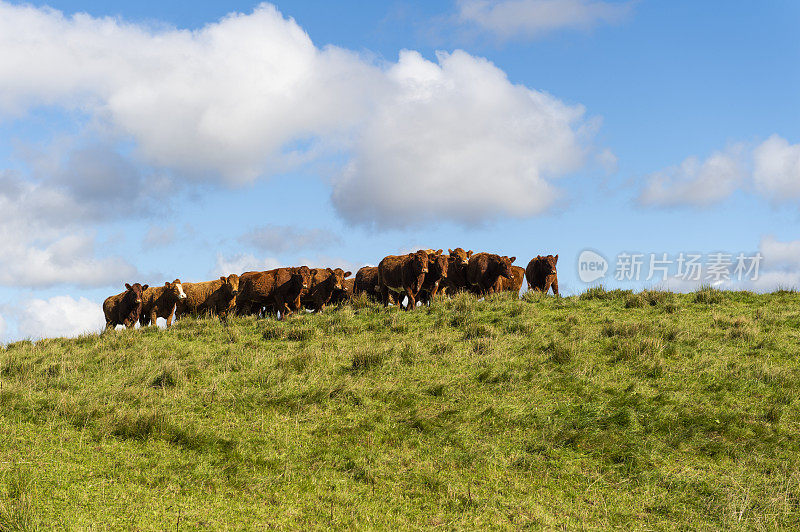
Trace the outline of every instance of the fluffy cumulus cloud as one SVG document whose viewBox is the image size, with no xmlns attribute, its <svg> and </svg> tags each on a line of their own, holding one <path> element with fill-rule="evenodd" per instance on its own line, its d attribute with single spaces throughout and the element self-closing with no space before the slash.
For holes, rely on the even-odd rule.
<svg viewBox="0 0 800 532">
<path fill-rule="evenodd" d="M 691 156 L 678 166 L 650 174 L 638 198 L 639 204 L 658 207 L 689 206 L 704 206 L 721 202 L 738 189 L 754 191 L 775 202 L 795 201 L 800 198 L 800 144 L 793 144 L 778 135 L 773 135 L 754 147 L 739 143 L 723 151 L 715 152 L 703 161 Z"/>
<path fill-rule="evenodd" d="M 487 60 L 476 58 L 462 51 L 437 54 L 437 62 L 428 61 L 415 51 L 403 51 L 398 62 L 386 72 L 393 86 L 356 139 L 353 158 L 335 185 L 332 200 L 339 213 L 350 222 L 388 226 L 402 226 L 422 223 L 438 218 L 470 223 L 498 216 L 524 217 L 539 214 L 551 207 L 560 194 L 550 180 L 575 170 L 584 164 L 586 149 L 584 141 L 591 129 L 591 123 L 584 120 L 584 109 L 580 106 L 568 106 L 548 94 L 511 83 L 503 72 Z"/>
<path fill-rule="evenodd" d="M 795 200 L 800 198 L 800 144 L 791 145 L 787 140 L 777 135 L 773 135 L 754 150 L 754 168 L 753 177 L 756 188 L 763 194 L 774 200 Z"/>
<path fill-rule="evenodd" d="M 344 153 L 348 165 L 334 184 L 333 201 L 341 216 L 353 223 L 403 226 L 412 218 L 447 218 L 470 223 L 496 216 L 529 216 L 543 212 L 555 202 L 559 191 L 550 181 L 583 165 L 593 125 L 580 106 L 568 106 L 546 93 L 511 83 L 500 69 L 485 60 L 460 51 L 439 54 L 433 62 L 412 51 L 402 52 L 397 63 L 376 63 L 353 52 L 333 46 L 318 48 L 294 20 L 285 18 L 272 4 L 260 4 L 251 15 L 233 14 L 195 31 L 149 27 L 81 14 L 69 17 L 51 9 L 0 2 L 0 78 L 0 114 L 18 115 L 38 106 L 51 105 L 86 113 L 112 137 L 130 140 L 137 160 L 185 179 L 219 179 L 227 183 L 244 183 L 326 155 Z M 108 194 L 108 183 L 91 176 L 58 181 L 61 188 L 89 196 Z M 416 212 L 403 213 L 404 202 L 415 205 Z M 597 9 L 596 3 L 580 3 L 584 9 Z"/>
<path fill-rule="evenodd" d="M 240 242 L 258 249 L 275 253 L 280 253 L 305 249 L 318 249 L 341 243 L 341 238 L 331 231 L 320 228 L 303 229 L 294 226 L 269 224 L 252 229 L 239 238 Z"/>
<path fill-rule="evenodd" d="M 73 337 L 85 333 L 97 332 L 102 330 L 105 322 L 101 305 L 82 297 L 77 299 L 67 296 L 58 296 L 48 299 L 33 299 L 24 303 L 18 312 L 17 319 L 18 337 L 36 339 L 48 337 Z"/>
<path fill-rule="evenodd" d="M 474 25 L 501 38 L 534 38 L 558 29 L 587 29 L 601 23 L 615 23 L 626 17 L 632 8 L 633 2 L 608 2 L 596 0 L 459 0 L 458 5 L 458 17 L 461 22 Z"/>
<path fill-rule="evenodd" d="M 648 176 L 648 182 L 639 198 L 641 204 L 656 206 L 673 206 L 680 205 L 703 206 L 715 203 L 729 196 L 743 181 L 745 174 L 745 167 L 742 159 L 743 147 L 738 145 L 724 151 L 716 152 L 702 161 L 695 157 L 689 157 L 678 166 Z"/>
<path fill-rule="evenodd" d="M 95 18 L 81 13 L 69 18 L 56 10 L 0 2 L 0 105 L 0 110 L 14 115 L 37 105 L 54 105 L 86 110 L 136 142 L 137 149 L 146 161 L 202 177 L 213 171 L 236 183 L 253 180 L 280 155 L 292 156 L 292 144 L 347 131 L 364 112 L 364 102 L 380 80 L 380 71 L 349 51 L 334 47 L 319 49 L 294 21 L 284 18 L 273 5 L 262 4 L 250 15 L 232 14 L 197 31 L 154 29 L 109 18 Z"/>
</svg>

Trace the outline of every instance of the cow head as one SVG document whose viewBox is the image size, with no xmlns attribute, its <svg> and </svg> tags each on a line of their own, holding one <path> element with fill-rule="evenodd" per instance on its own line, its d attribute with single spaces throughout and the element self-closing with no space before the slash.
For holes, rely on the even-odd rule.
<svg viewBox="0 0 800 532">
<path fill-rule="evenodd" d="M 148 285 L 142 285 L 139 283 L 135 283 L 132 285 L 125 283 L 126 291 L 124 298 L 124 301 L 132 305 L 142 305 L 142 295 L 144 291 L 150 286 Z"/>
<path fill-rule="evenodd" d="M 338 289 L 342 289 L 344 279 L 353 273 L 349 271 L 345 272 L 343 269 L 339 268 L 334 269 L 328 268 L 326 269 L 330 276 L 329 279 L 332 279 L 333 288 Z"/>
<path fill-rule="evenodd" d="M 513 279 L 513 271 L 511 267 L 512 263 L 516 260 L 516 257 L 512 257 L 502 256 L 499 262 L 499 275 L 507 279 Z"/>
<path fill-rule="evenodd" d="M 312 277 L 313 275 L 311 269 L 307 266 L 302 266 L 295 269 L 293 276 L 298 275 L 300 276 L 300 281 L 302 289 L 307 289 L 311 286 L 312 282 Z"/>
<path fill-rule="evenodd" d="M 418 250 L 417 252 L 407 254 L 411 259 L 411 268 L 414 275 L 418 276 L 426 274 L 428 271 L 429 260 L 429 256 L 427 252 L 423 250 Z"/>
<path fill-rule="evenodd" d="M 186 299 L 187 296 L 183 290 L 182 285 L 180 279 L 175 279 L 172 283 L 166 282 L 165 287 L 166 292 L 170 294 L 174 300 L 181 300 Z"/>
<path fill-rule="evenodd" d="M 222 288 L 225 294 L 232 298 L 238 296 L 239 280 L 239 276 L 235 274 L 232 274 L 227 277 L 220 277 L 220 279 L 223 283 Z"/>
<path fill-rule="evenodd" d="M 471 256 L 473 255 L 473 250 L 465 251 L 460 247 L 455 249 L 449 249 L 449 255 L 453 258 L 455 262 L 459 262 L 463 265 L 467 265 Z"/>
<path fill-rule="evenodd" d="M 122 302 L 124 319 L 123 323 L 126 327 L 138 321 L 142 307 L 142 294 L 150 285 L 142 285 L 139 283 L 135 283 L 132 285 L 125 283 L 126 292 L 124 294 Z"/>
<path fill-rule="evenodd" d="M 430 256 L 429 261 L 429 269 L 436 279 L 443 279 L 447 277 L 449 262 L 449 256 L 438 254 Z"/>
<path fill-rule="evenodd" d="M 554 255 L 538 256 L 534 259 L 537 273 L 540 275 L 547 277 L 557 275 L 557 269 L 556 267 L 558 259 L 558 254 Z"/>
</svg>

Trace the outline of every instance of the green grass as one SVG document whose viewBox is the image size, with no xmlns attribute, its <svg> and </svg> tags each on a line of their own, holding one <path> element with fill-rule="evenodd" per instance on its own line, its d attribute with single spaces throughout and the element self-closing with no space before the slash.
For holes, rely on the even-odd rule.
<svg viewBox="0 0 800 532">
<path fill-rule="evenodd" d="M 733 529 L 790 529 L 800 527 L 800 303 L 792 291 L 766 295 L 708 290 L 691 294 L 594 290 L 579 297 L 558 298 L 529 294 L 519 301 L 502 294 L 481 302 L 464 295 L 407 313 L 363 302 L 315 315 L 296 315 L 284 323 L 243 318 L 228 321 L 184 319 L 165 332 L 154 328 L 12 344 L 0 351 L 0 530 L 69 529 L 257 529 L 268 525 L 291 529 L 398 528 Z"/>
</svg>

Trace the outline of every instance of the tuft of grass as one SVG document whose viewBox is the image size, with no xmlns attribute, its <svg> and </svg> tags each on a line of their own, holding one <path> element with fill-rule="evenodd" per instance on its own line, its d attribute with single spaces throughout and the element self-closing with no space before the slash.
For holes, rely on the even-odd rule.
<svg viewBox="0 0 800 532">
<path fill-rule="evenodd" d="M 646 301 L 644 297 L 640 294 L 629 294 L 625 298 L 624 304 L 625 308 L 641 308 L 646 305 Z"/>
<path fill-rule="evenodd" d="M 604 285 L 601 284 L 590 288 L 579 296 L 579 299 L 584 301 L 595 300 L 599 300 L 603 301 L 610 300 L 623 299 L 632 294 L 632 290 L 625 290 L 619 289 L 607 290 Z"/>
<path fill-rule="evenodd" d="M 165 368 L 154 378 L 150 381 L 150 386 L 154 388 L 170 388 L 174 387 L 177 383 L 177 378 L 173 375 L 174 371 L 170 369 Z"/>
<path fill-rule="evenodd" d="M 544 346 L 542 350 L 547 357 L 548 360 L 557 364 L 566 364 L 571 363 L 575 355 L 573 346 L 565 342 L 556 340 L 552 340 Z"/>
<path fill-rule="evenodd" d="M 366 370 L 378 367 L 383 364 L 386 355 L 382 352 L 372 350 L 356 351 L 352 356 L 351 369 L 354 371 L 359 371 Z"/>
<path fill-rule="evenodd" d="M 704 286 L 694 293 L 694 302 L 709 305 L 722 303 L 724 300 L 723 292 L 710 286 Z"/>
<path fill-rule="evenodd" d="M 33 478 L 29 466 L 18 463 L 13 463 L 10 468 L 5 470 L 0 478 L 0 522 L 0 531 L 25 531 L 38 529 L 35 520 L 35 503 Z"/>
</svg>

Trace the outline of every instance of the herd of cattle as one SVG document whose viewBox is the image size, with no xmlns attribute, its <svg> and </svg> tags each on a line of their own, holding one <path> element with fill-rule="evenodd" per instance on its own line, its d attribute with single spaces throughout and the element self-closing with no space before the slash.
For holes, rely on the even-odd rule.
<svg viewBox="0 0 800 532">
<path fill-rule="evenodd" d="M 186 315 L 213 314 L 224 320 L 230 315 L 277 315 L 281 319 L 303 308 L 319 312 L 327 305 L 339 304 L 363 293 L 387 307 L 390 302 L 408 310 L 415 309 L 417 302 L 427 304 L 438 295 L 450 296 L 460 291 L 468 291 L 480 297 L 503 291 L 519 292 L 526 277 L 529 289 L 546 293 L 552 288 L 554 294 L 559 294 L 556 267 L 558 255 L 537 256 L 530 261 L 525 269 L 512 265 L 516 258 L 487 253 L 475 253 L 458 248 L 445 255 L 442 250 L 422 250 L 404 255 L 387 256 L 375 267 L 364 266 L 350 280 L 351 272 L 336 268 L 283 267 L 271 270 L 228 275 L 212 281 L 184 284 L 178 279 L 158 287 L 125 283 L 126 290 L 105 300 L 103 306 L 107 328 L 114 328 L 119 324 L 131 329 L 138 321 L 141 326 L 155 324 L 158 317 L 165 318 L 168 325 Z"/>
</svg>

